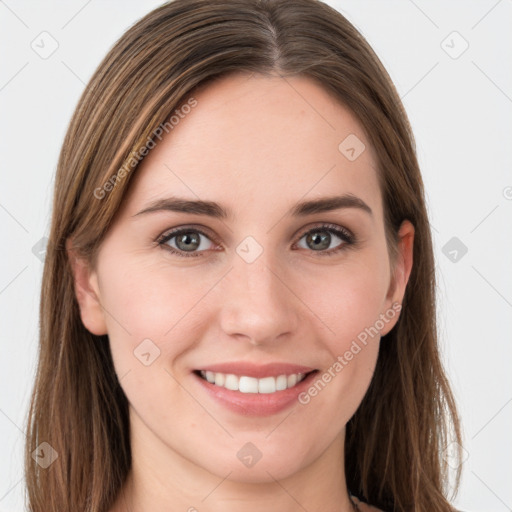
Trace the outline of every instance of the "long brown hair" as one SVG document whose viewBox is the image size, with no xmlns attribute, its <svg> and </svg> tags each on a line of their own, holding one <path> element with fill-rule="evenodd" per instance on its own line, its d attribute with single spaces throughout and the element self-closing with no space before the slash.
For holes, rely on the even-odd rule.
<svg viewBox="0 0 512 512">
<path fill-rule="evenodd" d="M 54 192 L 52 222 L 43 275 L 40 310 L 40 346 L 38 366 L 28 417 L 25 462 L 28 507 L 31 512 L 106 512 L 112 506 L 128 474 L 131 463 L 128 403 L 114 370 L 107 336 L 96 336 L 87 331 L 81 321 L 66 244 L 71 239 L 75 251 L 94 265 L 95 256 L 136 170 L 133 157 L 155 136 L 155 130 L 196 91 L 216 78 L 236 72 L 286 76 L 309 76 L 351 109 L 364 128 L 378 158 L 378 174 L 384 205 L 386 234 L 392 262 L 397 254 L 397 229 L 405 218 L 415 226 L 414 262 L 397 325 L 383 338 L 373 380 L 357 412 L 347 425 L 345 460 L 348 490 L 385 511 L 445 512 L 453 510 L 447 499 L 449 466 L 443 452 L 452 440 L 457 448 L 449 460 L 460 458 L 461 433 L 456 406 L 441 362 L 437 340 L 434 259 L 423 184 L 415 152 L 413 135 L 398 94 L 382 64 L 361 34 L 337 11 L 318 0 L 175 0 L 152 11 L 128 30 L 104 58 L 85 89 L 68 128 L 59 159 Z M 58 456 L 48 468 L 43 468 L 31 455 L 42 442 L 48 442 Z M 460 482 L 460 464 L 455 472 L 454 495 Z"/>
</svg>

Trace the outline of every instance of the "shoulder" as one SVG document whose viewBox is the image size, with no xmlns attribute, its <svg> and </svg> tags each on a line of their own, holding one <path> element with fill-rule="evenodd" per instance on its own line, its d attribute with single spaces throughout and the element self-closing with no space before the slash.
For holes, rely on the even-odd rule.
<svg viewBox="0 0 512 512">
<path fill-rule="evenodd" d="M 379 509 L 359 500 L 356 496 L 352 496 L 352 499 L 356 504 L 358 508 L 358 512 L 386 512 Z"/>
<path fill-rule="evenodd" d="M 358 508 L 358 512 L 387 512 L 370 505 L 367 503 L 360 501 L 356 496 L 352 495 L 351 497 L 354 502 L 357 506 Z M 456 509 L 452 509 L 456 512 L 465 512 L 460 510 Z"/>
</svg>

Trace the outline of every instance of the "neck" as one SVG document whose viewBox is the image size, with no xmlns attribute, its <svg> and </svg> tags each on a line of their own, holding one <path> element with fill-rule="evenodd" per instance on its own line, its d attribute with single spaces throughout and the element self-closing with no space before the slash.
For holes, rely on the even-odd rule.
<svg viewBox="0 0 512 512">
<path fill-rule="evenodd" d="M 344 451 L 345 429 L 320 456 L 309 465 L 281 479 L 275 479 L 269 471 L 262 471 L 262 478 L 251 482 L 237 480 L 234 472 L 223 475 L 210 472 L 182 456 L 154 436 L 139 436 L 135 427 L 131 435 L 132 468 L 114 506 L 110 512 L 129 512 L 181 510 L 185 512 L 254 512 L 267 509 L 285 512 L 295 512 L 299 509 L 308 510 L 326 510 L 344 512 L 353 512 L 355 508 L 347 492 L 344 468 Z"/>
</svg>

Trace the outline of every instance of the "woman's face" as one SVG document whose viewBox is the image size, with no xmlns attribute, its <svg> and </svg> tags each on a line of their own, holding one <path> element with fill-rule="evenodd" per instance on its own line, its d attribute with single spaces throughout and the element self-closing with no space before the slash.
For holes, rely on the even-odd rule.
<svg viewBox="0 0 512 512">
<path fill-rule="evenodd" d="M 319 460 L 330 446 L 337 460 L 342 455 L 345 426 L 357 409 L 371 381 L 378 354 L 380 338 L 394 327 L 410 270 L 413 228 L 406 222 L 400 233 L 403 239 L 394 288 L 384 230 L 383 207 L 377 179 L 376 158 L 363 131 L 353 115 L 310 79 L 231 75 L 197 93 L 195 107 L 184 110 L 170 132 L 150 150 L 138 169 L 124 202 L 99 251 L 96 268 L 80 284 L 87 292 L 79 297 L 85 327 L 96 334 L 108 333 L 116 371 L 130 405 L 132 449 L 160 469 L 169 464 L 192 467 L 238 481 L 267 481 L 288 476 Z M 330 203 L 308 204 L 325 198 L 336 199 Z"/>
</svg>

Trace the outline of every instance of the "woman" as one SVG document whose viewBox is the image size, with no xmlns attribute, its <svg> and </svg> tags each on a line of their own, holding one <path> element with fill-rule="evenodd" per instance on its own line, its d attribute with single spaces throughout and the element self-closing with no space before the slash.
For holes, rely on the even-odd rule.
<svg viewBox="0 0 512 512">
<path fill-rule="evenodd" d="M 422 183 L 409 122 L 390 78 L 365 40 L 341 14 L 316 0 L 175 0 L 153 11 L 126 32 L 102 62 L 86 88 L 69 127 L 58 164 L 52 225 L 43 278 L 39 366 L 31 404 L 26 457 L 28 496 L 30 511 L 190 511 L 317 510 L 448 511 L 446 450 L 450 444 L 460 450 L 461 436 L 455 403 L 440 360 L 436 336 L 434 259 Z M 37 462 L 43 448 L 49 465 Z"/>
</svg>

